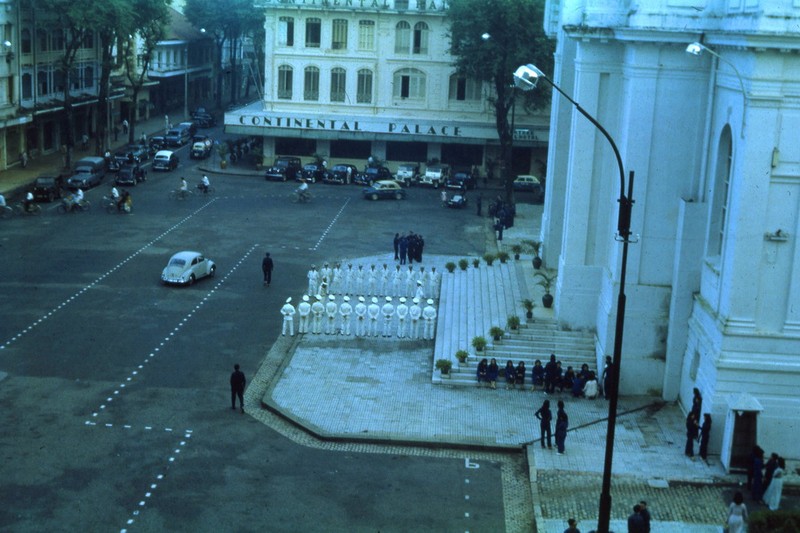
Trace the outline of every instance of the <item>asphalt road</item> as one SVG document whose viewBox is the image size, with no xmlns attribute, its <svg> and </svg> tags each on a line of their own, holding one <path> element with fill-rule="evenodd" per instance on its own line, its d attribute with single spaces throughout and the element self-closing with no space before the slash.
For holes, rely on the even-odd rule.
<svg viewBox="0 0 800 533">
<path fill-rule="evenodd" d="M 480 468 L 467 468 L 464 459 L 409 455 L 390 448 L 383 454 L 316 449 L 300 445 L 229 407 L 228 377 L 235 362 L 251 377 L 280 330 L 279 308 L 286 297 L 302 294 L 309 264 L 390 251 L 394 232 L 413 230 L 425 236 L 427 254 L 482 254 L 486 235 L 472 209 L 461 211 L 440 208 L 437 191 L 410 189 L 408 201 L 363 201 L 359 187 L 314 185 L 314 202 L 303 206 L 288 202 L 294 185 L 243 177 L 211 177 L 216 193 L 178 202 L 167 197 L 183 174 L 193 186 L 201 177 L 183 148 L 181 168 L 170 173 L 149 173 L 149 181 L 131 189 L 135 211 L 130 215 L 107 214 L 100 207 L 100 198 L 109 191 L 110 179 L 86 195 L 94 204 L 91 212 L 59 215 L 50 204 L 42 216 L 0 220 L 0 254 L 3 274 L 0 283 L 0 483 L 0 531 L 28 531 L 497 531 L 505 529 L 501 462 L 483 462 Z M 170 254 L 183 249 L 199 249 L 218 264 L 217 276 L 186 288 L 163 288 L 157 279 Z M 272 288 L 261 287 L 260 262 L 265 250 L 276 259 Z"/>
</svg>

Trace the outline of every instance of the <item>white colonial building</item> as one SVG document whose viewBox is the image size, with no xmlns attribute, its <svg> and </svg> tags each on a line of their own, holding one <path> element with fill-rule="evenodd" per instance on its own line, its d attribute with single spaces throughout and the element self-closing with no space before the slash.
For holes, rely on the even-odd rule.
<svg viewBox="0 0 800 533">
<path fill-rule="evenodd" d="M 487 101 L 488 87 L 456 75 L 449 47 L 445 0 L 263 0 L 260 4 L 266 15 L 266 80 L 262 102 L 225 114 L 226 132 L 262 136 L 264 159 L 269 164 L 275 155 L 294 155 L 306 158 L 314 154 L 324 155 L 330 163 L 347 162 L 362 166 L 370 156 L 386 161 L 391 170 L 404 161 L 424 162 L 436 159 L 448 164 L 485 166 L 492 159 L 496 159 L 499 151 L 493 106 Z M 515 170 L 520 173 L 539 172 L 535 160 L 545 158 L 548 129 L 547 116 L 527 116 L 518 105 L 514 147 Z"/>
<path fill-rule="evenodd" d="M 558 41 L 552 79 L 609 130 L 620 149 L 626 172 L 635 171 L 632 230 L 640 239 L 631 245 L 627 276 L 627 311 L 621 370 L 621 394 L 652 394 L 690 406 L 694 386 L 704 395 L 703 410 L 713 416 L 712 451 L 720 452 L 725 466 L 736 467 L 754 444 L 794 459 L 800 456 L 794 437 L 800 428 L 800 153 L 800 29 L 800 3 L 792 0 L 639 0 L 551 0 L 547 2 L 546 31 Z M 548 188 L 541 235 L 546 265 L 557 270 L 556 316 L 568 326 L 596 329 L 598 362 L 613 351 L 615 315 L 622 247 L 615 239 L 619 190 L 618 166 L 606 140 L 567 100 L 554 96 L 551 113 Z M 687 53 L 687 44 L 703 43 L 692 48 L 700 56 Z"/>
</svg>

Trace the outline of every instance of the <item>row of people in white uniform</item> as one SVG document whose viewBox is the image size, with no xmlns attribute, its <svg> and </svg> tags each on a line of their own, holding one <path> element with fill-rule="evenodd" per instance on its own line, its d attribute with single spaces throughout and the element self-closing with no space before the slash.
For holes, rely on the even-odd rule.
<svg viewBox="0 0 800 533">
<path fill-rule="evenodd" d="M 393 271 L 384 263 L 380 269 L 373 264 L 368 269 L 359 264 L 355 269 L 351 263 L 344 270 L 339 263 L 332 268 L 326 262 L 319 271 L 313 264 L 307 275 L 308 281 L 307 296 L 312 297 L 319 295 L 325 297 L 329 294 L 363 294 L 369 296 L 388 295 L 396 297 L 419 298 L 423 299 L 438 298 L 441 279 L 441 275 L 434 266 L 427 272 L 423 266 L 416 269 L 411 265 L 406 266 L 396 265 Z"/>
<path fill-rule="evenodd" d="M 383 318 L 380 336 L 416 339 L 420 338 L 420 325 L 422 325 L 422 339 L 433 339 L 437 314 L 433 299 L 422 300 L 414 297 L 409 307 L 406 297 L 400 297 L 395 307 L 393 297 L 387 296 L 381 307 L 377 297 L 372 297 L 369 304 L 364 296 L 358 297 L 358 302 L 354 307 L 350 303 L 350 297 L 345 295 L 341 299 L 342 303 L 338 304 L 335 295 L 329 295 L 326 303 L 321 295 L 315 295 L 313 304 L 308 295 L 304 295 L 296 310 L 292 303 L 292 297 L 288 298 L 281 310 L 283 317 L 282 335 L 294 336 L 294 315 L 299 314 L 298 333 L 322 334 L 324 325 L 324 333 L 329 335 L 340 334 L 350 336 L 352 330 L 356 337 L 378 336 L 380 319 Z M 393 323 L 395 315 L 397 319 L 396 330 Z"/>
</svg>

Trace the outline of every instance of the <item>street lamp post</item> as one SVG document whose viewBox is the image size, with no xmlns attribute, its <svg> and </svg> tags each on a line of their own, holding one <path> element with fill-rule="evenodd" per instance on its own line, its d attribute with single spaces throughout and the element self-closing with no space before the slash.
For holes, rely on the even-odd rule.
<svg viewBox="0 0 800 533">
<path fill-rule="evenodd" d="M 184 77 L 184 119 L 188 119 L 189 115 L 188 106 L 188 86 L 189 64 L 189 58 L 188 41 L 184 50 L 185 54 L 184 69 L 185 74 Z"/>
<path fill-rule="evenodd" d="M 746 128 L 746 120 L 748 99 L 743 80 L 741 75 L 734 63 L 725 58 L 713 50 L 699 42 L 695 42 L 688 44 L 685 50 L 686 53 L 696 56 L 700 56 L 703 52 L 707 52 L 719 60 L 725 63 L 732 68 L 738 79 L 743 98 L 742 128 L 741 129 L 740 136 L 744 139 L 744 132 Z"/>
<path fill-rule="evenodd" d="M 597 533 L 610 533 L 609 526 L 612 500 L 610 490 L 618 399 L 620 369 L 626 301 L 625 286 L 627 269 L 628 247 L 632 241 L 630 227 L 633 201 L 632 197 L 634 172 L 630 172 L 626 189 L 624 169 L 620 153 L 613 139 L 602 125 L 540 70 L 530 63 L 519 67 L 514 73 L 515 85 L 523 90 L 532 90 L 539 79 L 543 79 L 564 97 L 586 118 L 599 130 L 608 141 L 614 153 L 619 170 L 620 190 L 618 201 L 619 210 L 616 240 L 623 243 L 616 316 L 615 335 L 613 353 L 613 364 L 609 382 L 610 387 L 608 421 L 601 495 L 600 495 Z"/>
</svg>

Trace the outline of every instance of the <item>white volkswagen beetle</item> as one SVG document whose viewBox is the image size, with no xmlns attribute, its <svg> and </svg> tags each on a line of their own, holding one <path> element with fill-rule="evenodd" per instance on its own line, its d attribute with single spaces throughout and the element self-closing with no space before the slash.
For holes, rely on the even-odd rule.
<svg viewBox="0 0 800 533">
<path fill-rule="evenodd" d="M 162 283 L 166 284 L 185 285 L 191 285 L 197 280 L 203 277 L 215 275 L 216 267 L 215 263 L 209 259 L 205 258 L 201 253 L 193 251 L 183 251 L 173 255 L 162 272 L 161 279 Z"/>
</svg>

